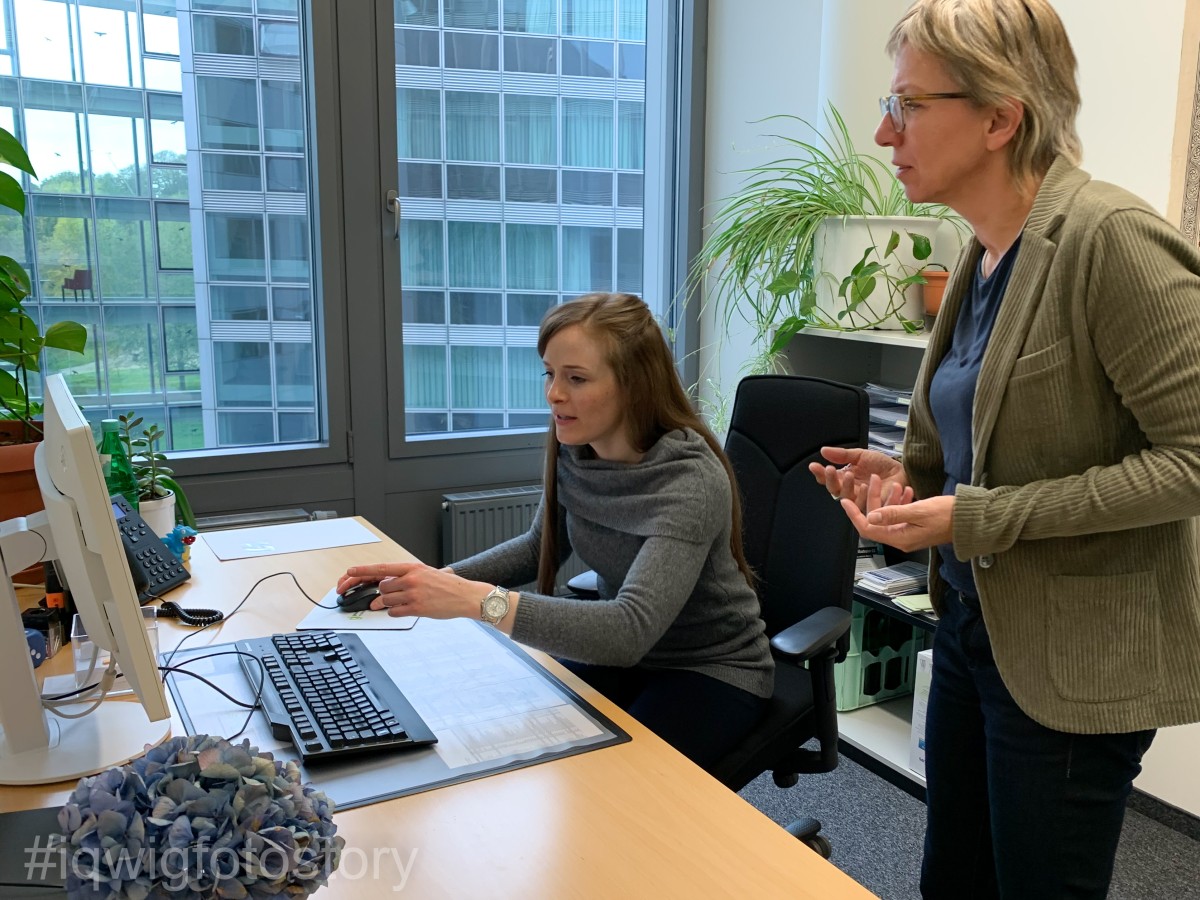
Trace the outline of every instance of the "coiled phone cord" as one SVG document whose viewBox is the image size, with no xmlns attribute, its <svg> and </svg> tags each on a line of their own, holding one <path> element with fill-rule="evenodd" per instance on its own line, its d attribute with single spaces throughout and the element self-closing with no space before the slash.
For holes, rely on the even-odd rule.
<svg viewBox="0 0 1200 900">
<path fill-rule="evenodd" d="M 187 609 L 181 607 L 173 601 L 163 600 L 158 608 L 157 617 L 173 619 L 178 619 L 182 625 L 197 627 L 205 627 L 224 620 L 224 613 L 218 610 L 197 608 Z"/>
</svg>

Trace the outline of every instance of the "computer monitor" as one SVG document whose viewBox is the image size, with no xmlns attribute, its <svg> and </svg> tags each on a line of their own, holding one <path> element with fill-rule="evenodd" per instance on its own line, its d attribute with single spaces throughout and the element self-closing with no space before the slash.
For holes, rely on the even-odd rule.
<svg viewBox="0 0 1200 900">
<path fill-rule="evenodd" d="M 45 379 L 43 440 L 35 452 L 35 468 L 46 511 L 0 523 L 0 682 L 0 784 L 41 784 L 82 777 L 134 759 L 169 736 L 169 709 L 124 552 L 91 429 L 60 374 Z M 73 719 L 51 715 L 44 709 L 10 576 L 40 560 L 58 559 L 89 640 L 112 655 L 139 700 L 106 700 L 88 715 Z M 94 699 L 63 710 L 69 714 L 86 710 Z"/>
</svg>

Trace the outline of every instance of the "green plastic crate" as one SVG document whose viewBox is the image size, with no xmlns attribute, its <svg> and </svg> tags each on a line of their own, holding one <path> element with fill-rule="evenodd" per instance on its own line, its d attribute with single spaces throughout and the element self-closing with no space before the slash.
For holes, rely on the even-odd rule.
<svg viewBox="0 0 1200 900">
<path fill-rule="evenodd" d="M 917 653 L 924 648 L 926 633 L 920 628 L 855 601 L 853 605 L 849 652 L 845 660 L 835 666 L 835 682 L 838 711 L 848 711 L 911 693 L 914 686 Z"/>
</svg>

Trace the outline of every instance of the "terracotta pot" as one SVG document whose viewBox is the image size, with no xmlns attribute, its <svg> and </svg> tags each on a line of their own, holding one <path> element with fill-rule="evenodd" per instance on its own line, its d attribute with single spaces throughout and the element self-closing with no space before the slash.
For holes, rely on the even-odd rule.
<svg viewBox="0 0 1200 900">
<path fill-rule="evenodd" d="M 927 280 L 923 287 L 924 309 L 926 315 L 936 316 L 940 308 L 949 275 L 948 271 L 923 271 L 921 275 Z"/>
<path fill-rule="evenodd" d="M 45 508 L 34 470 L 33 457 L 39 441 L 9 443 L 9 441 L 26 441 L 24 426 L 18 422 L 6 420 L 0 422 L 0 522 L 13 518 L 27 516 Z M 38 564 L 12 576 L 15 582 L 26 584 L 40 583 L 42 579 L 42 565 Z"/>
<path fill-rule="evenodd" d="M 40 440 L 40 435 L 36 435 L 37 440 L 30 440 L 26 437 L 21 423 L 12 421 L 0 421 L 0 520 L 28 515 L 44 508 L 33 467 L 34 452 Z"/>
</svg>

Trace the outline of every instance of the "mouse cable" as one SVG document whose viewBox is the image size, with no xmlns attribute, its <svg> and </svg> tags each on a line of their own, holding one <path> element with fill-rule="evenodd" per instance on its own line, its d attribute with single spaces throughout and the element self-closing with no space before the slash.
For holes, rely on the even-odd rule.
<svg viewBox="0 0 1200 900">
<path fill-rule="evenodd" d="M 300 584 L 294 573 L 287 571 L 280 571 L 259 578 L 247 591 L 241 600 L 228 612 L 223 614 L 223 618 L 197 626 L 196 630 L 184 636 L 169 653 L 164 662 L 165 667 L 171 665 L 175 655 L 182 647 L 185 642 L 208 629 L 227 620 L 240 610 L 257 588 L 267 580 L 281 576 L 287 576 L 291 578 L 302 595 L 311 603 L 316 604 Z M 192 612 L 215 612 L 198 610 Z M 165 683 L 165 674 L 162 679 Z M 168 601 L 163 601 L 163 606 Z"/>
<path fill-rule="evenodd" d="M 238 700 L 208 679 L 182 666 L 173 666 L 167 665 L 159 666 L 159 671 L 163 673 L 164 684 L 170 674 L 187 675 L 197 679 L 216 691 L 236 706 L 247 709 L 248 713 L 240 728 L 234 733 L 223 738 L 231 743 L 243 734 L 249 726 L 256 711 L 262 708 L 261 701 L 266 675 L 262 660 L 252 654 L 239 650 L 230 650 L 204 654 L 190 658 L 188 662 L 203 660 L 219 656 L 232 655 L 246 657 L 255 660 L 259 668 L 259 681 L 254 687 L 255 694 L 253 704 Z"/>
</svg>

